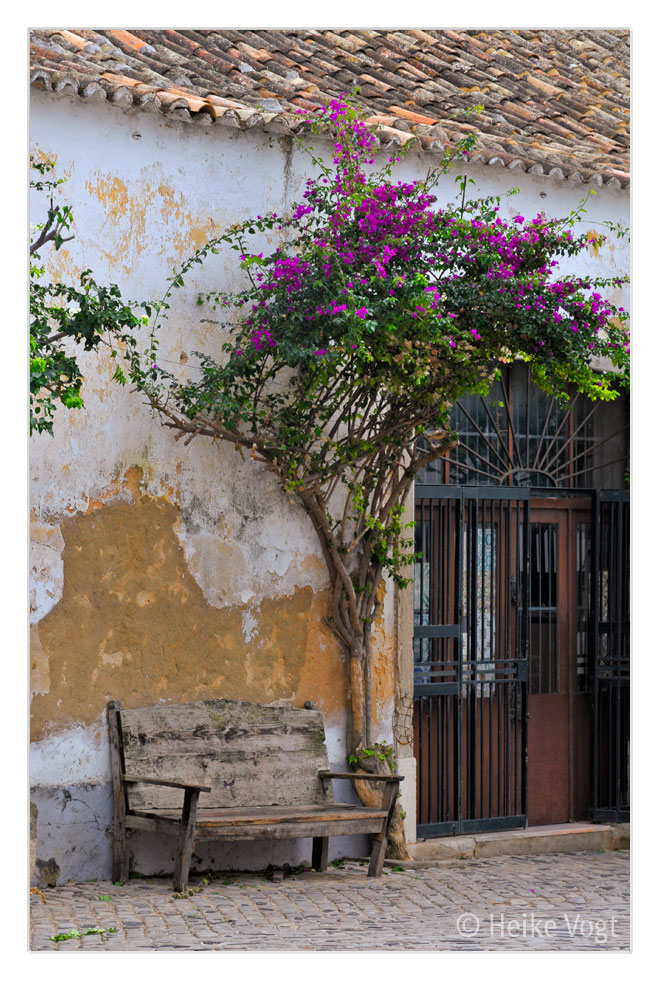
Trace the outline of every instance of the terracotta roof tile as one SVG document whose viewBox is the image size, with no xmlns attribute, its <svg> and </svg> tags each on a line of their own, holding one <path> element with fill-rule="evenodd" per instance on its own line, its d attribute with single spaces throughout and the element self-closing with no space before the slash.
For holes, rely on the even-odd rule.
<svg viewBox="0 0 660 981">
<path fill-rule="evenodd" d="M 301 125 L 296 109 L 311 110 L 358 87 L 357 100 L 369 111 L 383 145 L 414 140 L 419 148 L 435 154 L 472 130 L 478 138 L 471 159 L 495 165 L 621 186 L 627 182 L 629 170 L 629 32 L 621 30 L 412 30 L 408 31 L 362 30 L 116 30 L 39 29 L 31 32 L 31 82 L 38 88 L 173 114 L 178 118 L 238 127 L 266 126 L 270 131 L 287 132 Z M 482 103 L 484 111 L 465 118 L 460 110 Z"/>
</svg>

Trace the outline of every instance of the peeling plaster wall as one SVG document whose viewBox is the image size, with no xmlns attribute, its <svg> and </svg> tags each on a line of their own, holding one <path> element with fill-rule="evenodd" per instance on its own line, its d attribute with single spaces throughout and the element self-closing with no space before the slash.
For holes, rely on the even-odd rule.
<svg viewBox="0 0 660 981">
<path fill-rule="evenodd" d="M 342 768 L 345 755 L 346 678 L 344 661 L 334 637 L 322 622 L 328 602 L 325 566 L 310 521 L 278 488 L 273 478 L 229 447 L 197 439 L 187 448 L 160 425 L 137 395 L 114 384 L 109 357 L 83 354 L 85 410 L 57 413 L 54 437 L 33 437 L 31 464 L 31 713 L 33 798 L 38 808 L 36 876 L 61 880 L 109 875 L 111 803 L 109 762 L 103 710 L 109 698 L 120 698 L 126 706 L 217 697 L 243 698 L 263 702 L 285 699 L 298 706 L 313 699 L 324 714 L 330 764 Z M 310 172 L 308 158 L 275 136 L 171 121 L 155 115 L 33 93 L 31 112 L 32 149 L 57 162 L 57 174 L 70 178 L 58 195 L 74 208 L 76 240 L 44 256 L 50 276 L 70 278 L 91 267 L 100 282 L 118 282 L 125 298 L 160 298 L 173 267 L 224 226 L 252 214 L 286 210 L 300 196 Z M 408 829 L 414 829 L 414 763 L 411 740 L 402 737 L 400 702 L 411 695 L 412 611 L 387 589 L 375 640 L 374 712 L 376 737 L 391 742 L 394 732 L 408 781 L 405 790 Z M 218 327 L 200 321 L 197 289 L 239 284 L 232 252 L 215 256 L 188 278 L 188 289 L 175 293 L 158 360 L 189 372 L 187 353 L 212 345 Z M 585 189 L 550 180 L 480 168 L 474 194 L 504 192 L 524 179 L 522 193 L 503 204 L 505 213 L 565 210 L 578 202 Z M 235 867 L 308 859 L 309 844 L 281 843 L 260 850 L 231 846 L 198 856 L 204 866 Z M 605 218 L 627 222 L 627 194 L 602 190 L 590 205 L 595 227 Z M 142 835 L 135 850 L 138 870 L 171 872 L 171 857 Z M 580 261 L 603 275 L 625 267 L 625 247 L 617 244 Z M 401 166 L 401 180 L 415 179 L 427 171 L 429 157 L 412 156 Z M 334 854 L 364 853 L 364 842 L 337 839 Z M 455 195 L 454 175 L 442 179 L 439 200 Z M 32 221 L 40 220 L 44 209 L 35 197 Z M 273 247 L 276 233 L 263 238 L 259 247 Z"/>
</svg>

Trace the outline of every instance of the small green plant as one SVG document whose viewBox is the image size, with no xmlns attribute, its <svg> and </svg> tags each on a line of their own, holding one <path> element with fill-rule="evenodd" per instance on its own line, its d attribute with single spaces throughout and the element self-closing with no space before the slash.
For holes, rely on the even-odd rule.
<svg viewBox="0 0 660 981">
<path fill-rule="evenodd" d="M 82 933 L 75 929 L 73 929 L 68 932 L 56 934 L 50 937 L 51 941 L 56 942 L 65 941 L 71 939 L 77 939 L 82 937 Z"/>
<path fill-rule="evenodd" d="M 99 894 L 98 896 L 98 900 L 102 901 L 111 902 L 113 898 L 109 895 L 103 894 Z"/>
<path fill-rule="evenodd" d="M 114 933 L 118 932 L 116 927 L 106 929 L 101 927 L 95 927 L 87 930 L 83 933 L 75 929 L 71 929 L 69 932 L 56 934 L 50 937 L 50 940 L 54 942 L 59 942 L 71 939 L 78 939 L 83 936 L 96 935 L 101 935 L 105 933 Z"/>
<path fill-rule="evenodd" d="M 350 754 L 347 758 L 349 765 L 355 768 L 366 768 L 362 765 L 368 760 L 377 759 L 383 762 L 387 762 L 389 768 L 392 773 L 396 773 L 396 761 L 393 746 L 383 743 L 377 743 L 371 748 L 360 747 L 354 752 Z"/>
<path fill-rule="evenodd" d="M 334 859 L 330 864 L 334 867 L 338 869 L 344 868 L 345 864 L 345 860 L 343 859 Z"/>
<path fill-rule="evenodd" d="M 203 885 L 199 885 L 194 887 L 190 887 L 177 892 L 173 892 L 173 899 L 190 899 L 195 894 L 203 892 Z M 208 880 L 203 880 L 207 886 L 208 884 Z"/>
</svg>

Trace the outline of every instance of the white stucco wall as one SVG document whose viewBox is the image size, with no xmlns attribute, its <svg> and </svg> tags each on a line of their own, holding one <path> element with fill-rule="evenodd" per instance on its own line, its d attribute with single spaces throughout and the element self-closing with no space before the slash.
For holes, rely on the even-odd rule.
<svg viewBox="0 0 660 981">
<path fill-rule="evenodd" d="M 83 357 L 85 411 L 57 412 L 54 439 L 44 434 L 31 440 L 32 510 L 33 523 L 31 621 L 37 629 L 34 692 L 48 692 L 48 663 L 39 655 L 38 624 L 61 600 L 63 581 L 61 523 L 69 516 L 91 513 L 109 500 L 131 500 L 125 474 L 133 467 L 142 467 L 141 493 L 173 501 L 181 513 L 175 529 L 189 570 L 212 608 L 243 605 L 243 634 L 248 644 L 254 633 L 258 604 L 308 586 L 318 593 L 328 582 L 312 526 L 296 504 L 291 505 L 272 480 L 230 448 L 197 439 L 187 448 L 154 420 L 140 397 L 111 383 L 111 360 L 95 354 Z M 272 209 L 282 214 L 301 196 L 312 162 L 288 141 L 260 131 L 242 132 L 218 125 L 201 126 L 133 109 L 129 110 L 36 92 L 31 95 L 31 149 L 56 160 L 57 174 L 69 177 L 59 197 L 74 208 L 76 239 L 47 257 L 51 274 L 72 277 L 91 267 L 98 282 L 117 282 L 126 298 L 160 298 L 174 266 L 225 225 Z M 40 738 L 33 747 L 33 783 L 59 794 L 67 786 L 88 787 L 88 842 L 110 823 L 109 767 L 102 719 Z M 181 366 L 181 354 L 213 344 L 217 328 L 201 322 L 196 290 L 238 284 L 233 252 L 216 256 L 189 275 L 187 290 L 175 291 L 158 361 Z M 474 196 L 505 192 L 517 184 L 522 192 L 503 201 L 502 215 L 565 214 L 587 194 L 585 186 L 483 165 L 466 171 L 475 181 Z M 628 194 L 600 187 L 590 199 L 586 227 L 601 230 L 604 219 L 628 223 Z M 627 271 L 627 243 L 615 241 L 575 261 L 570 269 L 602 276 Z M 44 848 L 59 855 L 64 878 L 97 874 L 98 853 L 88 844 L 81 859 L 70 856 L 54 829 L 54 818 L 43 833 Z M 325 713 L 330 761 L 339 766 L 345 757 L 343 710 Z M 412 153 L 401 166 L 397 179 L 421 178 L 434 161 L 432 156 Z M 414 826 L 414 767 L 410 764 L 403 799 L 408 828 Z M 441 203 L 456 194 L 455 172 L 443 178 L 436 192 Z M 392 742 L 391 707 L 385 706 L 377 737 Z M 391 589 L 385 606 L 385 634 L 395 630 Z M 41 814 L 57 808 L 43 789 Z M 34 222 L 44 214 L 35 198 Z M 274 235 L 262 244 L 273 246 Z"/>
</svg>

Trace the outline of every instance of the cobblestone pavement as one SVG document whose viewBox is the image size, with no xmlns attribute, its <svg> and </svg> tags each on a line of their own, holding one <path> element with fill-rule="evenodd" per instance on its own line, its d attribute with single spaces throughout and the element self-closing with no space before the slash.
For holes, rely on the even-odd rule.
<svg viewBox="0 0 660 981">
<path fill-rule="evenodd" d="M 324 873 L 304 871 L 273 882 L 264 874 L 216 874 L 207 884 L 193 879 L 190 898 L 174 898 L 170 879 L 132 880 L 123 887 L 104 882 L 70 884 L 46 890 L 46 905 L 35 895 L 31 897 L 31 950 L 39 950 L 463 950 L 608 950 L 629 948 L 629 852 L 609 852 L 497 858 L 459 862 L 425 869 L 397 871 L 391 866 L 381 879 L 367 879 L 365 866 L 349 861 Z M 53 942 L 52 935 L 78 930 L 83 937 Z M 84 935 L 87 930 L 101 927 L 105 933 Z"/>
</svg>

